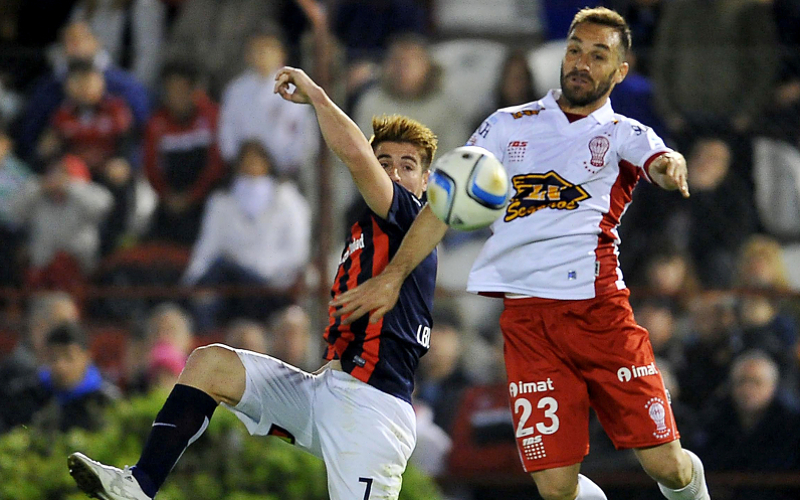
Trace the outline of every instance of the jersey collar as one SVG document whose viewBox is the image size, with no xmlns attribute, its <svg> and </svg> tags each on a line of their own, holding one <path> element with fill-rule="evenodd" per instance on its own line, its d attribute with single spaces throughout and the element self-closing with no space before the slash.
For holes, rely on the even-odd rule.
<svg viewBox="0 0 800 500">
<path fill-rule="evenodd" d="M 611 100 L 609 97 L 605 104 L 601 107 L 593 112 L 589 116 L 593 118 L 600 124 L 605 124 L 614 120 L 614 112 L 611 104 Z M 561 96 L 561 89 L 551 89 L 541 101 L 542 107 L 545 109 L 551 109 L 561 111 L 556 100 Z"/>
</svg>

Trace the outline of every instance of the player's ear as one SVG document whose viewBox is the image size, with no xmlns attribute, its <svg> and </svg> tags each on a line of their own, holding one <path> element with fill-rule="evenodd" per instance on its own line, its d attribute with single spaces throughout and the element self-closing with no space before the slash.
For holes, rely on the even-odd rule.
<svg viewBox="0 0 800 500">
<path fill-rule="evenodd" d="M 430 173 L 430 168 L 427 169 L 422 172 L 422 191 L 423 193 L 427 190 L 429 177 Z"/>
<path fill-rule="evenodd" d="M 618 84 L 624 80 L 628 73 L 630 68 L 627 62 L 623 61 L 618 67 L 617 75 L 615 77 L 615 83 Z"/>
</svg>

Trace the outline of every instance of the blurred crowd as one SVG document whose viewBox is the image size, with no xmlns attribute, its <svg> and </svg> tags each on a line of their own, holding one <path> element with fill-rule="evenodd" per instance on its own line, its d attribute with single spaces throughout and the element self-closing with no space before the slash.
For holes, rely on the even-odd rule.
<svg viewBox="0 0 800 500">
<path fill-rule="evenodd" d="M 320 186 L 321 140 L 311 108 L 285 102 L 273 92 L 273 75 L 285 63 L 301 67 L 318 79 L 368 136 L 372 115 L 398 113 L 420 120 L 437 133 L 442 153 L 463 144 L 476 125 L 495 109 L 535 100 L 557 84 L 569 20 L 586 3 L 614 8 L 626 17 L 634 33 L 630 75 L 611 94 L 613 108 L 650 126 L 687 157 L 692 197 L 686 201 L 642 181 L 621 226 L 621 260 L 637 320 L 649 331 L 686 445 L 700 454 L 710 470 L 800 470 L 800 330 L 800 3 L 793 0 L 258 0 L 5 0 L 0 1 L 0 291 L 5 313 L 0 321 L 0 393 L 0 432 L 19 424 L 36 423 L 54 429 L 97 426 L 95 408 L 130 394 L 172 385 L 192 348 L 215 340 L 268 353 L 307 369 L 319 364 L 320 297 L 313 293 L 325 260 L 337 261 L 337 255 L 316 255 L 326 247 L 336 254 L 358 196 L 334 161 L 330 186 Z M 464 475 L 518 467 L 513 449 L 497 320 L 499 303 L 459 294 L 483 232 L 449 234 L 441 250 L 440 291 L 431 351 L 422 361 L 417 390 L 420 437 L 416 459 L 434 475 Z M 603 470 L 627 467 L 624 459 L 605 458 L 601 431 L 588 466 Z M 132 286 L 186 291 L 164 300 L 163 294 L 124 294 Z M 321 227 L 322 215 L 333 214 L 334 228 Z M 493 460 L 474 461 L 475 453 L 495 453 Z M 330 246 L 319 240 L 332 233 Z"/>
</svg>

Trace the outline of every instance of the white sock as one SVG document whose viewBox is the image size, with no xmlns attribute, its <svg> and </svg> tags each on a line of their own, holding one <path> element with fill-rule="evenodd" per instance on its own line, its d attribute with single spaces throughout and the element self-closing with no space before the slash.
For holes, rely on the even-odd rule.
<svg viewBox="0 0 800 500">
<path fill-rule="evenodd" d="M 606 496 L 599 486 L 597 485 L 585 476 L 579 474 L 578 478 L 579 492 L 575 500 L 607 500 Z"/>
<path fill-rule="evenodd" d="M 683 488 L 675 490 L 668 488 L 661 484 L 658 485 L 662 493 L 668 500 L 710 500 L 710 496 L 708 490 L 705 478 L 703 465 L 700 459 L 691 451 L 684 449 L 683 451 L 690 457 L 693 467 L 691 482 Z"/>
</svg>

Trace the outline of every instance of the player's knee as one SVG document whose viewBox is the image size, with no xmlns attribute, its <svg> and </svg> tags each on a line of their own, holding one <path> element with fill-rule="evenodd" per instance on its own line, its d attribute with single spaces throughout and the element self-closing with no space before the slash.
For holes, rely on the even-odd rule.
<svg viewBox="0 0 800 500">
<path fill-rule="evenodd" d="M 678 489 L 686 485 L 691 481 L 692 473 L 692 468 L 691 461 L 680 448 L 672 448 L 657 456 L 651 457 L 651 460 L 641 461 L 646 472 L 659 483 L 673 489 Z"/>
<path fill-rule="evenodd" d="M 219 401 L 229 402 L 241 396 L 240 386 L 243 386 L 243 368 L 237 354 L 230 348 L 221 344 L 212 344 L 197 348 L 192 352 L 180 377 L 178 382 L 198 388 L 206 392 Z"/>
<path fill-rule="evenodd" d="M 536 483 L 538 491 L 543 500 L 574 500 L 576 497 L 578 487 L 577 486 L 577 482 L 567 481 L 540 481 Z"/>
</svg>

